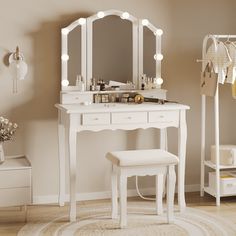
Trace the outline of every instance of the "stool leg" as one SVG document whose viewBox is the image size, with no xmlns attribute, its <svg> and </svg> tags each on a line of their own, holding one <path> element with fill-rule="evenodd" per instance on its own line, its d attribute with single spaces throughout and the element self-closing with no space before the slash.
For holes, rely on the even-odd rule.
<svg viewBox="0 0 236 236">
<path fill-rule="evenodd" d="M 118 209 L 117 194 L 117 174 L 115 170 L 114 171 L 114 166 L 112 166 L 112 172 L 111 181 L 112 197 L 112 219 L 117 218 L 117 212 L 118 214 L 117 207 Z"/>
<path fill-rule="evenodd" d="M 163 212 L 163 206 L 162 202 L 163 198 L 163 174 L 160 174 L 156 175 L 156 210 L 158 215 L 161 215 Z"/>
<path fill-rule="evenodd" d="M 175 187 L 176 177 L 175 172 L 174 165 L 172 165 L 167 167 L 167 204 L 167 219 L 168 223 L 170 223 L 174 221 L 174 214 L 173 216 L 174 210 L 174 195 Z"/>
<path fill-rule="evenodd" d="M 127 177 L 121 173 L 123 172 L 121 170 L 120 176 L 120 180 L 119 184 L 120 184 L 119 190 L 120 188 L 120 227 L 123 228 L 127 226 Z"/>
</svg>

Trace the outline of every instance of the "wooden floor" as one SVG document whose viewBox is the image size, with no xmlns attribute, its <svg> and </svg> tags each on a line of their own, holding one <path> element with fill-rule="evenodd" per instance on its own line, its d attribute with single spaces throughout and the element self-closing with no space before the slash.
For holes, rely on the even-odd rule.
<svg viewBox="0 0 236 236">
<path fill-rule="evenodd" d="M 198 192 L 193 193 L 186 193 L 186 202 L 188 207 L 200 209 L 228 219 L 236 224 L 236 197 L 221 198 L 221 206 L 216 208 L 215 203 L 215 198 L 214 198 L 207 194 L 201 198 Z M 7 236 L 16 235 L 20 228 L 25 224 L 24 219 L 24 212 L 18 207 L 14 207 L 10 208 L 0 208 L 0 236 Z M 32 222 L 42 218 L 46 221 L 50 221 L 54 217 L 58 215 L 64 215 L 68 213 L 68 204 L 63 207 L 53 204 L 54 205 L 38 205 L 28 206 L 28 210 L 27 214 L 28 220 Z M 78 206 L 88 204 L 92 201 L 83 201 L 78 203 Z M 95 202 L 101 203 L 111 201 L 109 200 L 96 200 Z M 129 198 L 130 201 L 135 199 L 137 200 L 141 198 L 136 197 L 134 198 Z"/>
</svg>

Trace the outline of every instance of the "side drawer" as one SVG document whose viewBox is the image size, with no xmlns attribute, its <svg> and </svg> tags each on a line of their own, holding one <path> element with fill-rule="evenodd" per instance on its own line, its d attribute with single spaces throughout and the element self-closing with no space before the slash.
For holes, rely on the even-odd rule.
<svg viewBox="0 0 236 236">
<path fill-rule="evenodd" d="M 166 123 L 171 124 L 177 126 L 178 126 L 179 122 L 179 112 L 177 111 L 152 111 L 154 112 L 149 112 L 149 122 L 152 123 Z"/>
<path fill-rule="evenodd" d="M 79 94 L 73 93 L 75 94 L 69 93 L 67 94 L 61 94 L 61 104 L 77 104 L 85 102 L 92 102 L 93 98 L 91 94 Z"/>
<path fill-rule="evenodd" d="M 82 125 L 103 125 L 110 124 L 110 113 L 90 113 L 86 114 L 82 114 Z"/>
<path fill-rule="evenodd" d="M 11 206 L 24 205 L 31 204 L 31 189 L 30 187 L 27 187 L 23 188 L 12 188 L 0 189 L 0 207 L 7 207 Z"/>
<path fill-rule="evenodd" d="M 124 124 L 141 123 L 147 123 L 147 112 L 119 112 L 117 113 L 112 113 L 112 124 Z"/>
<path fill-rule="evenodd" d="M 4 170 L 0 171 L 0 189 L 5 188 L 24 187 L 31 186 L 31 170 L 29 167 L 28 169 L 12 170 Z"/>
</svg>

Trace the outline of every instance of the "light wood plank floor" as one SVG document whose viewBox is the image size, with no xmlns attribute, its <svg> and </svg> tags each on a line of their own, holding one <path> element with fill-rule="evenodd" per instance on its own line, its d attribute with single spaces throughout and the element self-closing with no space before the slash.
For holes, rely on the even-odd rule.
<svg viewBox="0 0 236 236">
<path fill-rule="evenodd" d="M 187 193 L 186 198 L 187 206 L 190 207 L 203 210 L 225 218 L 228 219 L 236 224 L 236 197 L 232 197 L 222 198 L 220 207 L 215 207 L 215 198 L 212 197 L 206 194 L 202 199 L 200 196 L 198 191 L 194 193 Z M 24 211 L 20 211 L 20 207 L 13 207 L 11 208 L 0 208 L 0 236 L 9 236 L 16 235 L 20 228 L 25 224 L 24 219 Z M 56 203 L 51 205 L 36 205 L 28 206 L 28 221 L 37 221 L 42 218 L 46 221 L 50 221 L 52 219 L 56 216 L 61 215 L 66 215 L 68 212 L 68 204 L 63 207 L 59 207 Z M 83 201 L 78 203 L 78 206 L 88 204 L 92 202 L 90 201 Z M 107 199 L 105 200 L 100 200 L 92 201 L 98 203 L 108 202 L 111 201 Z M 133 198 L 129 198 L 129 201 L 136 200 L 145 201 L 137 197 Z"/>
</svg>

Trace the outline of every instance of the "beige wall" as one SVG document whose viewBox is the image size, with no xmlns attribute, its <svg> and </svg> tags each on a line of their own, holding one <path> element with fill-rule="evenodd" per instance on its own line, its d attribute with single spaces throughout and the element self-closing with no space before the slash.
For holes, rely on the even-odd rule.
<svg viewBox="0 0 236 236">
<path fill-rule="evenodd" d="M 82 16 L 86 17 L 100 10 L 115 9 L 127 11 L 138 18 L 147 18 L 155 25 L 163 29 L 163 52 L 164 56 L 162 73 L 165 81 L 163 87 L 167 89 L 169 98 L 190 105 L 191 109 L 188 113 L 188 135 L 186 184 L 199 184 L 200 164 L 200 108 L 199 83 L 199 73 L 201 65 L 196 63 L 196 59 L 201 58 L 202 39 L 207 33 L 228 34 L 236 34 L 235 21 L 236 4 L 234 0 L 202 0 L 198 1 L 180 0 L 176 1 L 166 0 L 150 0 L 142 1 L 138 0 L 120 1 L 109 0 L 97 1 L 74 0 L 70 1 L 60 0 L 62 1 L 50 0 L 32 1 L 28 0 L 16 1 L 10 1 L 1 1 L 0 18 L 0 27 L 1 31 L 0 38 L 0 114 L 8 117 L 18 123 L 20 127 L 14 141 L 6 143 L 5 150 L 7 154 L 25 153 L 29 158 L 33 167 L 33 190 L 35 196 L 55 195 L 58 189 L 57 112 L 53 105 L 59 101 L 60 81 L 60 28 L 66 26 L 72 21 Z M 80 145 L 79 154 L 79 192 L 96 192 L 108 190 L 109 182 L 109 165 L 104 159 L 104 154 L 108 150 L 137 147 L 157 147 L 156 143 L 157 133 L 152 130 L 144 130 L 128 133 L 121 131 L 107 131 L 92 134 L 88 132 L 81 133 L 77 138 Z M 234 122 L 236 117 L 235 102 L 231 97 L 229 84 L 220 87 L 221 129 L 221 143 L 236 143 L 236 135 Z M 5 66 L 7 53 L 14 50 L 17 44 L 24 53 L 29 69 L 26 81 L 20 82 L 18 94 L 12 94 L 12 82 L 10 78 L 9 69 Z M 175 141 L 176 131 L 170 130 L 170 150 L 176 152 L 177 145 Z M 208 118 L 208 125 L 213 127 L 213 117 L 211 113 Z M 144 187 L 151 186 L 150 181 L 142 180 Z M 212 133 L 208 132 L 209 144 L 213 139 Z M 210 103 L 208 109 L 211 112 Z"/>
</svg>

